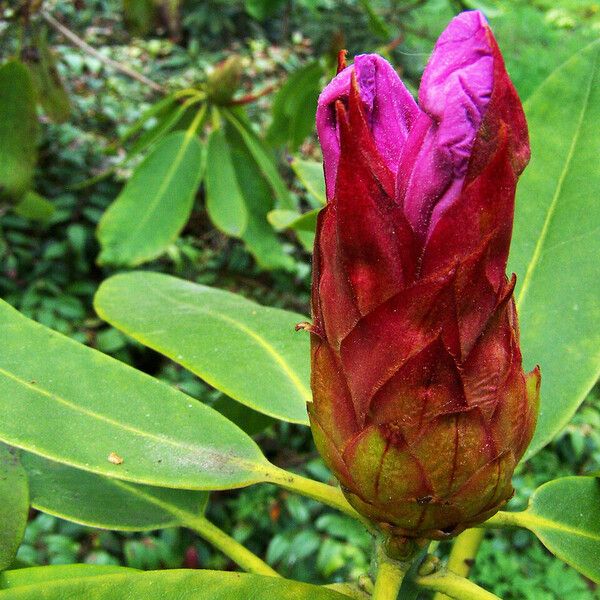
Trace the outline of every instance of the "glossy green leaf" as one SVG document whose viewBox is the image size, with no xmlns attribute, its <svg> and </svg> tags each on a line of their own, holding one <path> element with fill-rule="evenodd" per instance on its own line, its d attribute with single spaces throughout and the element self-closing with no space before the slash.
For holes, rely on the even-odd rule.
<svg viewBox="0 0 600 600">
<path fill-rule="evenodd" d="M 306 160 L 295 157 L 290 164 L 296 175 L 304 186 L 313 197 L 318 201 L 320 205 L 325 205 L 326 201 L 326 193 L 325 182 L 322 163 L 317 161 Z"/>
<path fill-rule="evenodd" d="M 208 213 L 213 223 L 222 231 L 231 236 L 240 237 L 246 228 L 248 220 L 248 214 L 241 185 L 237 178 L 229 147 L 222 128 L 217 128 L 211 133 L 208 142 L 206 164 L 206 205 Z"/>
<path fill-rule="evenodd" d="M 19 61 L 9 61 L 0 66 L 0 201 L 16 202 L 31 187 L 37 156 L 38 121 L 36 111 L 36 95 L 27 67 Z"/>
<path fill-rule="evenodd" d="M 21 464 L 16 451 L 0 443 L 0 571 L 10 567 L 15 557 L 24 534 L 29 512 L 29 497 L 27 475 Z"/>
<path fill-rule="evenodd" d="M 522 513 L 517 513 L 518 524 L 531 530 L 551 552 L 595 582 L 600 584 L 600 479 L 592 477 L 565 477 L 544 484 L 532 495 L 528 509 Z"/>
<path fill-rule="evenodd" d="M 346 596 L 325 588 L 281 578 L 230 572 L 195 570 L 173 570 L 141 572 L 126 571 L 93 576 L 91 570 L 83 571 L 79 577 L 75 575 L 62 579 L 52 578 L 51 569 L 62 569 L 62 576 L 66 577 L 66 567 L 40 567 L 48 571 L 48 579 L 37 583 L 14 587 L 0 592 L 0 600 L 60 600 L 80 598 L 87 600 L 122 600 L 126 598 L 137 598 L 147 600 L 275 600 L 345 600 Z M 40 578 L 44 575 L 39 572 L 35 575 Z M 5 576 L 12 576 L 12 571 Z"/>
<path fill-rule="evenodd" d="M 71 116 L 71 102 L 57 69 L 55 57 L 47 41 L 47 30 L 43 27 L 37 37 L 35 46 L 27 55 L 32 58 L 27 63 L 38 100 L 47 116 L 54 122 L 63 123 Z"/>
<path fill-rule="evenodd" d="M 185 525 L 193 521 L 203 512 L 209 495 L 205 492 L 162 488 L 132 483 L 102 476 L 58 463 L 30 453 L 23 453 L 21 460 L 29 476 L 31 505 L 37 509 L 64 519 L 89 526 L 115 530 L 140 531 Z"/>
<path fill-rule="evenodd" d="M 172 133 L 159 143 L 147 158 L 138 166 L 120 194 L 103 216 L 99 224 L 97 233 L 102 249 L 98 259 L 99 264 L 135 266 L 160 256 L 177 237 L 187 221 L 192 209 L 195 195 L 199 185 L 202 165 L 202 147 L 195 133 L 191 131 Z"/>
<path fill-rule="evenodd" d="M 95 577 L 104 575 L 134 573 L 139 572 L 137 570 L 125 567 L 108 565 L 71 564 L 73 565 L 63 565 L 45 566 L 16 569 L 0 573 L 0 590 L 3 590 L 30 585 L 42 585 L 53 581 L 74 579 L 78 580 L 87 577 Z"/>
<path fill-rule="evenodd" d="M 282 420 L 307 424 L 306 403 L 311 400 L 309 381 L 309 336 L 294 331 L 295 324 L 307 319 L 299 314 L 259 305 L 238 295 L 157 273 L 138 272 L 113 276 L 101 284 L 95 298 L 95 308 L 103 319 L 140 342 L 168 356 L 232 398 L 258 411 Z"/>
<path fill-rule="evenodd" d="M 30 190 L 23 195 L 18 203 L 14 208 L 15 213 L 27 219 L 43 222 L 46 222 L 50 220 L 54 214 L 55 210 L 55 206 L 49 201 L 37 193 Z"/>
<path fill-rule="evenodd" d="M 217 412 L 165 384 L 95 350 L 91 349 L 28 319 L 7 304 L 0 302 L 0 440 L 56 461 L 99 474 L 150 485 L 186 489 L 222 489 L 239 487 L 263 480 L 265 469 L 269 464 L 251 438 Z"/>
<path fill-rule="evenodd" d="M 509 267 L 517 273 L 519 283 L 516 292 L 521 328 L 521 344 L 526 368 L 540 364 L 542 374 L 541 407 L 535 436 L 526 456 L 529 457 L 550 441 L 567 423 L 600 375 L 600 205 L 600 170 L 596 165 L 600 151 L 600 138 L 597 134 L 597 124 L 600 120 L 600 41 L 589 46 L 555 71 L 526 102 L 526 111 L 530 129 L 532 158 L 519 183 L 513 242 Z"/>
<path fill-rule="evenodd" d="M 265 146 L 262 140 L 255 135 L 246 119 L 246 115 L 240 110 L 223 110 L 222 113 L 227 120 L 237 132 L 244 144 L 256 163 L 257 166 L 272 189 L 275 196 L 275 203 L 277 208 L 290 209 L 295 208 L 295 203 L 284 181 L 278 171 L 273 157 Z"/>
</svg>

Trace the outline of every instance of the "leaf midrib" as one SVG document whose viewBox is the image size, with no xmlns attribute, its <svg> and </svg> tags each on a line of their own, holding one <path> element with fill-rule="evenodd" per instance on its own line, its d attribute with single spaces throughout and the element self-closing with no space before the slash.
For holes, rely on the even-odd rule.
<svg viewBox="0 0 600 600">
<path fill-rule="evenodd" d="M 191 133 L 187 130 L 183 137 L 183 143 L 176 155 L 174 160 L 170 167 L 157 192 L 148 205 L 144 215 L 141 219 L 134 224 L 128 237 L 130 239 L 134 239 L 139 232 L 153 215 L 155 208 L 160 201 L 175 175 L 194 136 L 195 132 Z"/>
<path fill-rule="evenodd" d="M 298 376 L 282 355 L 263 337 L 244 324 L 229 316 L 209 310 L 205 307 L 175 299 L 159 289 L 154 289 L 153 292 L 165 299 L 170 303 L 191 308 L 194 312 L 205 314 L 228 323 L 249 336 L 272 357 L 306 402 L 310 402 L 312 398 L 311 394 Z"/>
<path fill-rule="evenodd" d="M 543 253 L 543 248 L 562 190 L 563 185 L 568 173 L 582 129 L 583 122 L 588 108 L 591 94 L 598 67 L 598 57 L 600 53 L 600 47 L 595 51 L 594 62 L 584 100 L 575 131 L 563 168 L 558 179 L 556 188 L 540 234 L 523 280 L 519 294 L 516 301 L 517 308 L 520 312 L 522 308 L 522 304 L 528 292 L 534 273 Z"/>
<path fill-rule="evenodd" d="M 207 448 L 178 441 L 171 438 L 139 429 L 73 403 L 57 394 L 42 388 L 38 385 L 34 385 L 1 367 L 0 373 L 20 385 L 65 406 L 74 411 L 107 423 L 115 427 L 161 443 L 188 451 L 195 455 L 213 455 L 222 459 L 224 455 L 231 461 L 234 455 L 216 452 Z M 236 456 L 236 463 L 251 471 L 256 470 L 256 464 Z M 94 472 L 100 472 L 96 469 L 90 469 L 72 461 L 68 462 L 54 458 L 57 462 L 76 465 L 83 470 Z M 153 485 L 149 480 L 134 479 L 124 472 L 123 479 Z M 45 455 L 33 448 L 24 448 L 34 454 Z M 46 457 L 52 460 L 54 455 Z M 119 477 L 116 474 L 110 476 Z"/>
<path fill-rule="evenodd" d="M 557 521 L 553 521 L 537 514 L 531 511 L 524 511 L 522 521 L 527 528 L 536 531 L 538 534 L 537 528 L 558 532 L 567 533 L 590 539 L 596 542 L 600 542 L 600 535 L 571 526 L 563 524 Z"/>
</svg>

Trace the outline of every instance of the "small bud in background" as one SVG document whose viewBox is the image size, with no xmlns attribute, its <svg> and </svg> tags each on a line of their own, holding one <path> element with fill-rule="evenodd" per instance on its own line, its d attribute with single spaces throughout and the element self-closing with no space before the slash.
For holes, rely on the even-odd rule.
<svg viewBox="0 0 600 600">
<path fill-rule="evenodd" d="M 224 105 L 229 103 L 240 85 L 242 73 L 242 58 L 237 55 L 232 55 L 224 61 L 215 66 L 214 70 L 208 75 L 206 85 L 206 92 L 209 100 L 213 103 L 219 105 Z"/>
<path fill-rule="evenodd" d="M 360 55 L 334 78 L 320 96 L 316 122 L 323 153 L 328 203 L 319 216 L 315 245 L 312 306 L 312 402 L 308 407 L 314 438 L 320 452 L 341 483 L 348 501 L 392 538 L 445 538 L 488 519 L 512 496 L 511 476 L 532 437 L 536 420 L 540 378 L 538 369 L 527 375 L 523 372 L 513 291 L 515 282 L 504 275 L 511 236 L 516 180 L 530 158 L 527 129 L 522 106 L 505 69 L 499 49 L 482 14 L 474 10 L 457 16 L 440 36 L 423 76 L 417 105 L 389 63 L 377 55 Z"/>
</svg>

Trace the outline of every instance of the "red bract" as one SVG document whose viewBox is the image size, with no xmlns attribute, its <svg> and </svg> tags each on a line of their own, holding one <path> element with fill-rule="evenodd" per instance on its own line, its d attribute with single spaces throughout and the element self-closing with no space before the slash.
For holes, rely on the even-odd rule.
<svg viewBox="0 0 600 600">
<path fill-rule="evenodd" d="M 313 434 L 320 452 L 337 477 L 351 505 L 395 536 L 439 538 L 457 533 L 490 517 L 512 496 L 511 476 L 532 437 L 536 418 L 540 379 L 538 369 L 527 375 L 523 373 L 513 292 L 515 279 L 507 280 L 505 272 L 512 227 L 515 185 L 530 156 L 526 125 L 520 101 L 509 79 L 492 33 L 479 12 L 466 12 L 454 19 L 440 38 L 424 74 L 417 106 L 387 62 L 373 54 L 357 57 L 355 64 L 338 74 L 320 96 L 317 123 L 324 155 L 328 202 L 318 218 L 313 274 L 312 381 L 314 401 L 308 406 Z"/>
</svg>

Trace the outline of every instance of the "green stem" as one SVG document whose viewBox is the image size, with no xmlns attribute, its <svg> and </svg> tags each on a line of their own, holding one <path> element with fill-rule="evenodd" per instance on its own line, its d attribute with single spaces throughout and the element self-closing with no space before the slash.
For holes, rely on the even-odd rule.
<svg viewBox="0 0 600 600">
<path fill-rule="evenodd" d="M 313 480 L 277 467 L 273 465 L 266 474 L 266 481 L 270 482 L 292 491 L 316 500 L 334 508 L 360 521 L 370 529 L 374 526 L 357 512 L 348 502 L 339 488 Z"/>
<path fill-rule="evenodd" d="M 490 528 L 513 527 L 515 526 L 520 527 L 527 527 L 527 521 L 531 521 L 531 519 L 525 510 L 520 512 L 499 512 L 483 523 L 478 526 L 480 528 Z"/>
<path fill-rule="evenodd" d="M 204 517 L 200 516 L 192 519 L 186 519 L 186 526 L 198 533 L 201 537 L 228 557 L 241 567 L 245 571 L 255 574 L 277 577 L 281 576 L 265 562 Z"/>
<path fill-rule="evenodd" d="M 378 568 L 372 600 L 396 600 L 406 571 L 403 564 L 389 558 L 385 553 L 381 547 L 378 552 L 379 556 L 379 561 Z"/>
<path fill-rule="evenodd" d="M 485 535 L 484 529 L 471 528 L 466 530 L 457 537 L 452 547 L 448 561 L 447 569 L 457 575 L 466 578 L 469 573 L 474 560 Z M 436 593 L 432 600 L 448 600 L 448 596 L 442 593 Z"/>
<path fill-rule="evenodd" d="M 416 578 L 415 581 L 419 586 L 445 594 L 447 596 L 456 600 L 501 600 L 499 597 L 489 592 L 467 579 L 450 572 L 443 572 Z"/>
</svg>

